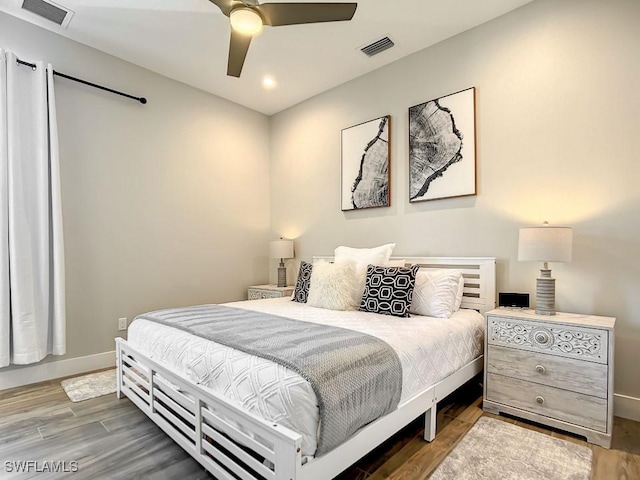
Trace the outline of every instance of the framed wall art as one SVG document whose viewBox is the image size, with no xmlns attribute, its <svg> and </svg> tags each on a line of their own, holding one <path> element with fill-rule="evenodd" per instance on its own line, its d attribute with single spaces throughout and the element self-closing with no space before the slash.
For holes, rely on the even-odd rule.
<svg viewBox="0 0 640 480">
<path fill-rule="evenodd" d="M 472 195 L 476 194 L 475 110 L 475 87 L 467 89 L 426 102 L 409 108 L 409 193 L 411 202 Z"/>
<path fill-rule="evenodd" d="M 390 116 L 384 116 L 342 130 L 341 135 L 341 207 L 343 211 L 376 207 L 390 206 L 390 194 L 389 190 L 390 178 Z"/>
</svg>

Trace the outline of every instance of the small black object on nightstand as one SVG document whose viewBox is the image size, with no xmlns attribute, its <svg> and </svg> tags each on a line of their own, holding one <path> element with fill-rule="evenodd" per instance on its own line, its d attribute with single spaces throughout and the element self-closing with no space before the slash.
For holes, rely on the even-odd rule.
<svg viewBox="0 0 640 480">
<path fill-rule="evenodd" d="M 530 305 L 529 300 L 529 293 L 507 293 L 499 292 L 499 300 L 498 302 L 500 307 L 523 308 L 529 308 Z"/>
</svg>

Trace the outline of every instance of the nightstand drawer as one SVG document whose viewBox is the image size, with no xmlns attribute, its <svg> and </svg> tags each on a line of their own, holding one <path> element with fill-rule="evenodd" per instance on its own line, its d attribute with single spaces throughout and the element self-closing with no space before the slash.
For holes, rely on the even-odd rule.
<svg viewBox="0 0 640 480">
<path fill-rule="evenodd" d="M 487 340 L 489 344 L 545 353 L 605 364 L 608 363 L 608 334 L 607 330 L 549 323 L 510 318 L 506 316 L 498 316 L 488 315 L 488 336 Z"/>
<path fill-rule="evenodd" d="M 294 291 L 294 287 L 290 286 L 284 287 L 278 287 L 274 285 L 267 285 L 258 285 L 249 287 L 247 292 L 249 301 L 250 300 L 264 299 L 273 298 L 290 297 Z"/>
<path fill-rule="evenodd" d="M 277 292 L 261 290 L 249 289 L 248 294 L 249 300 L 261 299 L 272 298 L 279 298 L 283 296 L 281 292 Z"/>
<path fill-rule="evenodd" d="M 600 398 L 551 387 L 491 373 L 487 373 L 486 398 L 491 401 L 511 406 L 530 412 L 556 419 L 601 432 L 607 432 L 607 400 Z"/>
<path fill-rule="evenodd" d="M 608 394 L 607 387 L 608 369 L 607 365 L 551 355 L 497 346 L 492 346 L 487 353 L 487 371 L 493 373 L 581 393 L 606 399 Z"/>
</svg>

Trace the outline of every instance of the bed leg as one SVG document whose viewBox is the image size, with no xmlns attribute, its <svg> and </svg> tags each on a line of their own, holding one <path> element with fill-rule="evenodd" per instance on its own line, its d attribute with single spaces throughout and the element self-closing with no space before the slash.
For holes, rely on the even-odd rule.
<svg viewBox="0 0 640 480">
<path fill-rule="evenodd" d="M 436 424 L 437 404 L 434 402 L 429 410 L 425 412 L 425 417 L 424 440 L 430 442 L 434 440 L 436 433 Z"/>
</svg>

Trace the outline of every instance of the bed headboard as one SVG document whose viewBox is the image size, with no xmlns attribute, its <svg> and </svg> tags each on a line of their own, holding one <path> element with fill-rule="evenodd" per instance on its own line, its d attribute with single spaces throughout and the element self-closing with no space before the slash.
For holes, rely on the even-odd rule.
<svg viewBox="0 0 640 480">
<path fill-rule="evenodd" d="M 465 308 L 477 310 L 481 313 L 494 309 L 496 305 L 495 257 L 398 257 L 391 257 L 391 260 L 405 259 L 406 265 L 419 265 L 421 269 L 429 270 L 446 269 L 453 269 L 460 270 L 464 278 L 464 290 L 461 308 Z M 333 261 L 333 256 L 314 256 L 312 261 L 320 260 Z"/>
</svg>

